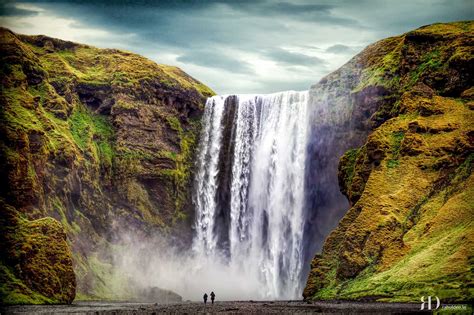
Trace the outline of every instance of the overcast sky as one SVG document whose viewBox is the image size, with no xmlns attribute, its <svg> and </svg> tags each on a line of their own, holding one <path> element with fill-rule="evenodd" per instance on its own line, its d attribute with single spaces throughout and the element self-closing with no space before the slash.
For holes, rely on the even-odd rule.
<svg viewBox="0 0 474 315">
<path fill-rule="evenodd" d="M 283 90 L 305 90 L 325 75 L 338 68 L 367 45 L 377 40 L 402 33 L 417 27 L 432 23 L 474 19 L 474 0 L 447 0 L 325 1 L 256 0 L 170 1 L 129 1 L 125 0 L 107 1 L 42 1 L 16 2 L 0 0 L 0 25 L 22 34 L 41 34 L 102 47 L 123 49 L 141 54 L 159 63 L 176 65 L 221 94 L 240 93 L 268 93 Z"/>
</svg>

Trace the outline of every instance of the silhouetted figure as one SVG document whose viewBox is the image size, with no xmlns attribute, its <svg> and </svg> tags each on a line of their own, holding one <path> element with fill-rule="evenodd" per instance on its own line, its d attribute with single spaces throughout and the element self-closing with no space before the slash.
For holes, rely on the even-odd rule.
<svg viewBox="0 0 474 315">
<path fill-rule="evenodd" d="M 214 304 L 215 296 L 214 292 L 212 291 L 210 295 L 212 304 Z"/>
<path fill-rule="evenodd" d="M 203 297 L 204 302 L 206 305 L 207 301 L 208 296 L 206 292 Z"/>
</svg>

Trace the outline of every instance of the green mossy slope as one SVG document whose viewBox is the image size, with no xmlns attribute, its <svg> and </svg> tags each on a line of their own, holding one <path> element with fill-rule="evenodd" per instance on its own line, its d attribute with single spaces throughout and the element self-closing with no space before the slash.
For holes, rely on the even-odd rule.
<svg viewBox="0 0 474 315">
<path fill-rule="evenodd" d="M 1 256 L 0 265 L 0 300 L 6 304 L 33 304 L 56 303 L 71 303 L 75 297 L 76 283 L 75 275 L 73 270 L 72 255 L 63 226 L 55 219 L 48 217 L 30 221 L 11 207 L 2 203 L 2 215 L 0 219 L 0 240 L 2 244 L 0 251 Z"/>
<path fill-rule="evenodd" d="M 474 117 L 473 86 L 474 22 L 459 22 L 426 26 L 398 37 L 383 40 L 369 47 L 342 68 L 359 68 L 357 80 L 352 86 L 351 95 L 356 100 L 352 114 L 372 130 L 362 147 L 350 150 L 341 158 L 339 166 L 339 183 L 342 191 L 350 201 L 351 207 L 325 242 L 322 252 L 314 257 L 304 294 L 306 299 L 370 299 L 382 301 L 418 301 L 421 296 L 438 296 L 443 302 L 472 300 L 474 296 L 473 262 L 474 252 L 474 179 L 472 172 L 474 157 Z M 367 97 L 374 89 L 378 97 Z"/>
<path fill-rule="evenodd" d="M 205 99 L 214 92 L 177 68 L 158 64 L 132 53 L 111 49 L 102 49 L 46 37 L 17 35 L 5 29 L 0 29 L 0 74 L 1 80 L 0 107 L 0 175 L 5 181 L 0 190 L 2 202 L 1 216 L 6 215 L 8 206 L 29 225 L 41 223 L 57 230 L 59 220 L 66 231 L 72 253 L 79 297 L 100 298 L 108 293 L 103 290 L 104 279 L 112 274 L 96 267 L 109 264 L 110 257 L 95 254 L 103 248 L 113 248 L 114 241 L 120 238 L 120 234 L 132 230 L 143 236 L 158 231 L 165 233 L 182 233 L 185 239 L 191 217 L 190 192 L 191 167 Z M 71 302 L 73 297 L 61 298 L 55 286 L 52 293 L 45 287 L 33 287 L 45 275 L 33 272 L 29 280 L 25 279 L 20 260 L 2 260 L 2 279 L 6 280 L 2 288 L 2 303 Z M 31 239 L 36 232 L 28 228 L 18 230 L 6 225 L 10 238 Z M 16 258 L 18 245 L 6 250 Z M 44 273 L 48 272 L 48 266 L 43 264 Z M 37 268 L 32 261 L 29 270 Z"/>
</svg>

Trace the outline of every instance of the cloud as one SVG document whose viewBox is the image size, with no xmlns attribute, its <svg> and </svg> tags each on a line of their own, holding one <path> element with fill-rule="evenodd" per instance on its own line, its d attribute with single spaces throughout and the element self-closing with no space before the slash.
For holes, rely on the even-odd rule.
<svg viewBox="0 0 474 315">
<path fill-rule="evenodd" d="M 26 7 L 28 6 L 15 5 L 12 3 L 5 3 L 1 2 L 0 5 L 0 16 L 7 17 L 16 17 L 29 16 L 33 16 L 38 15 L 39 11 L 32 8 Z"/>
<path fill-rule="evenodd" d="M 305 3 L 284 2 L 268 1 L 263 1 L 248 1 L 242 2 L 222 1 L 218 1 L 225 4 L 235 9 L 248 12 L 246 13 L 262 14 L 262 13 L 271 15 L 275 14 L 284 15 L 299 15 L 303 14 L 305 15 L 309 14 L 328 13 L 335 7 L 332 5 L 323 4 Z"/>
<path fill-rule="evenodd" d="M 361 48 L 381 38 L 393 36 L 425 24 L 474 18 L 472 0 L 415 0 L 390 1 L 386 0 L 362 0 L 357 2 L 346 0 L 276 0 L 178 0 L 162 1 L 140 0 L 27 0 L 28 4 L 9 1 L 0 7 L 0 24 L 21 33 L 50 35 L 101 47 L 120 48 L 142 54 L 158 62 L 176 65 L 208 85 L 219 93 L 256 93 L 273 92 L 277 89 L 300 89 L 304 85 L 308 88 L 326 74 L 344 64 Z"/>
<path fill-rule="evenodd" d="M 185 63 L 189 63 L 200 66 L 211 68 L 215 68 L 223 70 L 228 72 L 235 73 L 254 74 L 255 72 L 249 64 L 243 61 L 239 60 L 229 57 L 224 53 L 220 53 L 214 50 L 202 50 L 200 51 L 194 51 L 190 53 L 182 55 L 177 58 L 177 61 Z"/>
<path fill-rule="evenodd" d="M 322 59 L 314 56 L 310 56 L 305 54 L 299 53 L 295 53 L 283 49 L 277 48 L 273 49 L 266 53 L 266 56 L 270 58 L 274 61 L 283 65 L 304 66 L 320 66 L 324 67 L 327 63 Z"/>
<path fill-rule="evenodd" d="M 301 21 L 316 21 L 319 23 L 324 24 L 360 26 L 359 21 L 345 17 L 339 17 L 332 14 L 332 10 L 337 7 L 333 5 L 312 3 L 285 2 L 265 1 L 260 0 L 252 2 L 236 3 L 225 1 L 225 3 L 234 9 L 243 12 L 248 15 L 261 16 L 282 17 L 286 19 L 289 17 L 295 18 Z"/>
<path fill-rule="evenodd" d="M 280 2 L 273 4 L 267 3 L 266 8 L 274 12 L 286 14 L 303 14 L 316 12 L 320 12 L 329 13 L 334 7 L 333 5 L 321 4 L 298 4 L 286 2 Z"/>
<path fill-rule="evenodd" d="M 339 54 L 343 53 L 344 54 L 351 53 L 357 49 L 357 47 L 352 47 L 345 45 L 341 44 L 337 44 L 331 46 L 326 49 L 326 52 L 330 53 Z"/>
</svg>

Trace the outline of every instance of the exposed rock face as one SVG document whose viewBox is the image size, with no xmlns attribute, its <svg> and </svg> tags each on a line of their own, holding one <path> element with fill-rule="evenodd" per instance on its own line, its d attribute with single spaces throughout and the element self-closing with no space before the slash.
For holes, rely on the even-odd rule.
<svg viewBox="0 0 474 315">
<path fill-rule="evenodd" d="M 1 217 L 6 212 L 3 208 L 10 207 L 21 217 L 47 226 L 44 237 L 59 238 L 59 220 L 65 229 L 72 248 L 79 293 L 91 296 L 100 296 L 101 273 L 91 255 L 100 246 L 105 246 L 120 237 L 116 232 L 125 233 L 130 229 L 145 235 L 157 230 L 164 232 L 177 231 L 179 226 L 188 226 L 192 219 L 190 204 L 190 172 L 205 99 L 214 92 L 177 68 L 156 64 L 138 55 L 111 49 L 100 49 L 41 36 L 21 36 L 1 28 L 0 33 L 1 55 L 1 82 L 0 145 L 1 149 L 0 174 L 4 181 L 0 191 L 3 203 Z M 44 296 L 54 301 L 70 302 L 74 296 L 60 297 L 40 287 L 33 288 L 14 261 L 5 261 L 6 266 L 24 285 L 36 294 L 31 298 L 41 302 Z M 191 229 L 180 229 L 182 239 L 190 238 Z M 57 220 L 39 221 L 43 217 L 51 217 Z"/>
<path fill-rule="evenodd" d="M 380 78 L 386 78 L 387 82 L 391 82 L 397 74 L 382 69 L 396 67 L 397 59 L 383 59 L 394 51 L 399 43 L 397 38 L 390 38 L 382 41 L 380 45 L 371 45 L 345 65 L 336 71 L 328 75 L 310 89 L 310 105 L 312 126 L 310 138 L 312 142 L 309 146 L 309 159 L 307 163 L 306 185 L 307 189 L 307 223 L 304 231 L 315 241 L 305 245 L 306 261 L 310 261 L 314 252 L 320 251 L 323 238 L 335 228 L 339 220 L 347 211 L 350 206 L 351 199 L 347 200 L 344 196 L 344 188 L 340 192 L 337 174 L 339 159 L 348 149 L 362 146 L 370 131 L 381 123 L 382 118 L 375 115 L 379 109 L 390 108 L 395 102 L 399 92 L 390 84 L 381 85 L 377 83 Z M 379 66 L 377 62 L 383 63 L 383 67 Z"/>
<path fill-rule="evenodd" d="M 472 299 L 474 243 L 474 179 L 472 175 L 474 122 L 472 90 L 474 62 L 474 22 L 459 22 L 448 24 L 436 24 L 424 27 L 400 36 L 383 40 L 368 47 L 339 70 L 325 78 L 312 88 L 314 104 L 335 113 L 332 134 L 337 144 L 335 150 L 352 149 L 343 154 L 338 167 L 338 178 L 341 191 L 348 199 L 351 207 L 325 241 L 322 251 L 313 260 L 304 295 L 306 299 L 361 298 L 414 301 L 425 295 L 437 296 L 443 301 Z M 322 101 L 318 95 L 325 95 Z"/>
</svg>

